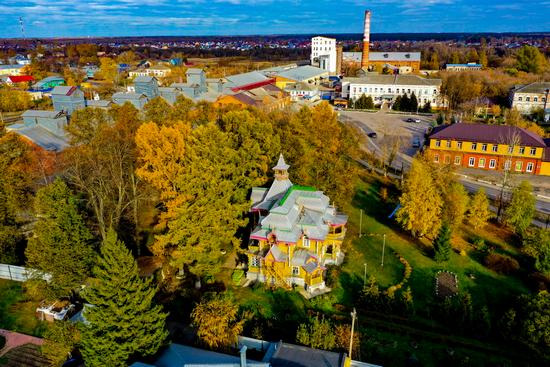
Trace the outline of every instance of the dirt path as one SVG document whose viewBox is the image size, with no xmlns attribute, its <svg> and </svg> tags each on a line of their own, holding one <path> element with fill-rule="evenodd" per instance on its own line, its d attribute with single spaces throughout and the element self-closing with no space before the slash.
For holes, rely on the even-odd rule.
<svg viewBox="0 0 550 367">
<path fill-rule="evenodd" d="M 0 334 L 6 338 L 6 344 L 2 350 L 0 350 L 0 356 L 4 355 L 5 353 L 14 348 L 27 344 L 42 345 L 43 343 L 43 339 L 19 333 L 8 331 L 9 330 L 0 329 Z"/>
</svg>

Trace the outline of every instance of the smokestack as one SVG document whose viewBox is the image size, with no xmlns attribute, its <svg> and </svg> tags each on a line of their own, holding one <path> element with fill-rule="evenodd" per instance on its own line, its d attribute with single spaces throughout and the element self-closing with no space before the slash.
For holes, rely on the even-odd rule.
<svg viewBox="0 0 550 367">
<path fill-rule="evenodd" d="M 370 30 L 371 12 L 368 10 L 366 10 L 365 13 L 364 27 L 363 46 L 361 63 L 361 67 L 362 69 L 366 69 L 368 68 L 369 60 L 369 54 L 370 34 Z"/>
</svg>

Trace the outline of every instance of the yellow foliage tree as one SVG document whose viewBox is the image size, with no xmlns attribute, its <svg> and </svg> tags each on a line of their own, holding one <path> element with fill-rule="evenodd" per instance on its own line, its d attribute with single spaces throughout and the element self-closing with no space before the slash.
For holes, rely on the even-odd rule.
<svg viewBox="0 0 550 367">
<path fill-rule="evenodd" d="M 468 217 L 468 221 L 475 229 L 479 229 L 484 227 L 487 223 L 494 215 L 491 211 L 489 207 L 489 202 L 483 188 L 480 188 L 472 198 L 469 207 L 467 217 Z"/>
<path fill-rule="evenodd" d="M 243 329 L 244 320 L 238 320 L 237 314 L 238 312 L 238 305 L 234 304 L 230 298 L 219 295 L 213 296 L 213 298 L 201 301 L 193 310 L 191 316 L 193 325 L 197 328 L 197 335 L 200 341 L 212 349 L 227 349 L 235 344 L 239 335 Z"/>
<path fill-rule="evenodd" d="M 438 232 L 441 222 L 441 218 L 443 203 L 442 197 L 429 166 L 422 159 L 414 158 L 411 169 L 404 182 L 403 187 L 403 193 L 400 199 L 400 203 L 401 207 L 397 213 L 397 220 L 403 227 L 411 232 L 413 236 L 420 237 L 427 236 L 433 238 Z"/>
</svg>

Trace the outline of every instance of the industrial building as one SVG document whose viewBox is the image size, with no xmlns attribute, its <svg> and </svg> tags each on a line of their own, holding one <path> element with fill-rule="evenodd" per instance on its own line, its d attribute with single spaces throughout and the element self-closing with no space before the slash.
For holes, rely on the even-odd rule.
<svg viewBox="0 0 550 367">
<path fill-rule="evenodd" d="M 325 37 L 316 37 L 312 39 L 312 55 L 311 53 L 312 64 L 315 59 L 321 60 L 326 54 L 329 60 L 334 60 L 335 67 L 339 59 L 341 64 L 343 62 L 360 64 L 363 74 L 368 71 L 378 71 L 386 68 L 401 73 L 415 73 L 420 70 L 421 52 L 370 52 L 370 35 L 371 11 L 365 11 L 363 41 L 363 48 L 361 52 L 344 52 L 339 55 L 336 51 L 336 45 L 329 47 L 325 50 L 324 44 L 314 46 L 313 41 L 324 42 Z"/>
<path fill-rule="evenodd" d="M 337 44 L 336 39 L 326 37 L 318 36 L 311 39 L 311 65 L 315 66 L 327 71 L 332 74 L 340 74 L 342 58 L 342 47 Z"/>
</svg>

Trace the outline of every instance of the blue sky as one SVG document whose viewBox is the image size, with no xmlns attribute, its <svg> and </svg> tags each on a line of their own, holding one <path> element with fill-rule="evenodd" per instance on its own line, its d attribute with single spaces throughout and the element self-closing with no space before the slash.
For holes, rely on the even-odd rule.
<svg viewBox="0 0 550 367">
<path fill-rule="evenodd" d="M 0 0 L 0 38 L 21 36 L 18 19 L 22 15 L 25 26 L 25 32 L 28 37 L 111 36 L 170 35 L 227 35 L 313 33 L 361 33 L 363 12 L 366 8 L 373 11 L 371 33 L 406 32 L 517 32 L 550 31 L 550 0 L 517 0 L 513 1 L 491 0 L 385 0 L 371 1 L 349 0 L 80 0 Z"/>
</svg>

